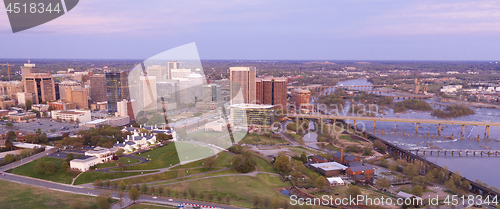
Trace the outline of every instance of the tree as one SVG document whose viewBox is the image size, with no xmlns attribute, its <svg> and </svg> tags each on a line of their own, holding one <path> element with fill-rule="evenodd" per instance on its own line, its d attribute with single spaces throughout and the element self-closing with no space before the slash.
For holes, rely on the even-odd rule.
<svg viewBox="0 0 500 209">
<path fill-rule="evenodd" d="M 280 198 L 274 197 L 271 202 L 271 208 L 275 209 L 276 208 L 280 208 L 281 205 L 281 201 L 278 199 Z"/>
<path fill-rule="evenodd" d="M 97 205 L 99 209 L 109 209 L 111 206 L 112 198 L 110 193 L 100 193 L 96 198 Z"/>
<path fill-rule="evenodd" d="M 67 171 L 70 167 L 68 163 L 64 161 L 61 162 L 61 167 L 63 171 Z"/>
<path fill-rule="evenodd" d="M 121 148 L 117 150 L 116 155 L 116 156 L 120 156 L 124 154 L 125 150 L 124 152 L 124 149 Z"/>
<path fill-rule="evenodd" d="M 8 122 L 4 125 L 8 127 L 6 128 L 13 128 L 13 123 L 9 122 Z"/>
<path fill-rule="evenodd" d="M 221 196 L 223 195 L 219 194 L 216 196 L 216 198 L 218 202 L 222 202 L 223 197 Z"/>
<path fill-rule="evenodd" d="M 290 169 L 290 162 L 288 156 L 284 155 L 281 155 L 277 157 L 274 163 L 274 167 L 279 171 L 283 173 L 285 173 L 289 171 Z"/>
<path fill-rule="evenodd" d="M 390 184 L 390 181 L 385 178 L 379 178 L 378 180 L 377 178 L 376 187 L 380 188 L 384 188 L 385 189 L 389 188 Z"/>
<path fill-rule="evenodd" d="M 430 183 L 435 181 L 435 178 L 433 173 L 432 172 L 428 172 L 425 177 L 425 180 Z"/>
<path fill-rule="evenodd" d="M 423 188 L 421 186 L 417 185 L 413 186 L 413 187 L 410 193 L 415 195 L 421 197 L 423 193 Z"/>
<path fill-rule="evenodd" d="M 194 189 L 190 189 L 189 192 L 191 198 L 195 199 L 197 195 L 196 196 L 196 191 Z"/>
<path fill-rule="evenodd" d="M 202 201 L 204 199 L 205 195 L 206 194 L 202 191 L 200 191 L 198 196 Z"/>
<path fill-rule="evenodd" d="M 324 187 L 328 184 L 327 183 L 326 179 L 322 176 L 321 176 L 317 178 L 315 182 L 316 187 L 321 191 L 323 191 Z"/>
<path fill-rule="evenodd" d="M 144 193 L 148 191 L 148 186 L 147 185 L 143 183 L 141 186 L 141 192 Z"/>
<path fill-rule="evenodd" d="M 227 204 L 229 204 L 231 200 L 231 198 L 229 194 L 228 193 L 225 197 L 225 200 Z"/>
<path fill-rule="evenodd" d="M 355 186 L 350 186 L 347 191 L 347 193 L 351 198 L 356 199 L 358 195 L 362 195 L 361 191 L 359 187 L 354 185 Z"/>
<path fill-rule="evenodd" d="M 164 192 L 164 186 L 162 185 L 161 184 L 158 188 L 158 192 L 161 196 Z"/>
<path fill-rule="evenodd" d="M 122 180 L 121 180 L 119 184 L 119 189 L 121 190 L 125 190 L 126 186 L 125 182 Z"/>
<path fill-rule="evenodd" d="M 212 192 L 209 192 L 207 196 L 207 197 L 210 202 L 214 199 L 214 196 Z"/>
<path fill-rule="evenodd" d="M 49 142 L 48 141 L 48 138 L 46 133 L 45 132 L 41 134 L 39 138 L 40 142 L 45 143 Z"/>
<path fill-rule="evenodd" d="M 136 200 L 138 200 L 141 194 L 140 193 L 135 187 L 132 187 L 129 191 L 129 193 L 128 194 L 130 199 L 134 201 L 134 204 Z"/>
<path fill-rule="evenodd" d="M 170 196 L 172 192 L 172 191 L 170 187 L 166 187 L 165 192 L 167 196 Z"/>
<path fill-rule="evenodd" d="M 203 167 L 206 168 L 207 168 L 211 171 L 216 165 L 218 161 L 219 160 L 215 157 L 208 157 L 210 158 L 206 158 L 204 161 Z"/>
<path fill-rule="evenodd" d="M 406 175 L 407 175 L 411 178 L 412 178 L 418 175 L 419 173 L 418 169 L 417 168 L 412 162 L 411 164 L 409 164 L 403 169 L 403 173 Z"/>
<path fill-rule="evenodd" d="M 253 207 L 254 205 L 257 209 L 258 207 L 261 203 L 261 198 L 257 195 L 256 194 L 253 198 Z"/>
<path fill-rule="evenodd" d="M 70 162 L 71 160 L 75 159 L 75 157 L 74 153 L 68 153 L 66 156 L 66 161 Z"/>
<path fill-rule="evenodd" d="M 16 133 L 13 131 L 9 131 L 7 134 L 7 139 L 12 140 L 16 139 L 17 137 L 16 138 Z M 5 124 L 8 126 L 9 123 Z M 13 124 L 11 123 L 10 123 L 11 125 Z"/>
<path fill-rule="evenodd" d="M 15 159 L 14 155 L 10 154 L 8 154 L 4 156 L 4 162 L 6 163 L 10 163 L 14 161 L 15 161 Z"/>
<path fill-rule="evenodd" d="M 57 169 L 53 161 L 46 161 L 45 158 L 42 158 L 38 160 L 34 167 L 34 172 L 37 174 L 42 174 L 49 175 L 57 171 Z"/>
<path fill-rule="evenodd" d="M 26 110 L 30 110 L 32 107 L 32 101 L 28 99 L 28 100 L 25 101 Z"/>
</svg>

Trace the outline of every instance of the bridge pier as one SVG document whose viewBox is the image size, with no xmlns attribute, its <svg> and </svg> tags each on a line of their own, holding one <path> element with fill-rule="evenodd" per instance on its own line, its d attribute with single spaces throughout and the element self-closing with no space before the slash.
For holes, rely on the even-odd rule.
<svg viewBox="0 0 500 209">
<path fill-rule="evenodd" d="M 430 151 L 430 155 L 432 156 L 433 151 Z"/>
<path fill-rule="evenodd" d="M 398 122 L 395 122 L 394 127 L 394 131 L 396 131 L 397 123 Z"/>
<path fill-rule="evenodd" d="M 486 135 L 489 139 L 489 127 L 491 126 L 486 126 L 485 129 L 485 137 Z"/>
<path fill-rule="evenodd" d="M 441 135 L 441 124 L 439 124 L 438 127 L 438 135 Z"/>
<path fill-rule="evenodd" d="M 374 119 L 373 124 L 373 129 L 375 129 L 376 125 L 376 121 Z"/>
<path fill-rule="evenodd" d="M 464 134 L 465 130 L 465 125 L 462 125 L 461 131 L 461 135 L 462 137 L 465 133 Z"/>
<path fill-rule="evenodd" d="M 416 123 L 416 133 L 418 133 L 419 124 L 421 123 Z"/>
<path fill-rule="evenodd" d="M 454 151 L 452 151 L 452 156 L 454 156 Z"/>
</svg>

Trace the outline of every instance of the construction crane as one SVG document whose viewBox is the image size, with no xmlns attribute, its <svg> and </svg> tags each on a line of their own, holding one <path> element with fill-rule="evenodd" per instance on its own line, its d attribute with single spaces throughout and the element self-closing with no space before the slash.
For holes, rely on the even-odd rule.
<svg viewBox="0 0 500 209">
<path fill-rule="evenodd" d="M 0 66 L 7 66 L 8 70 L 8 75 L 9 81 L 11 81 L 10 72 L 10 66 L 16 66 L 14 65 L 9 65 L 8 61 L 6 64 L 0 64 Z"/>
</svg>

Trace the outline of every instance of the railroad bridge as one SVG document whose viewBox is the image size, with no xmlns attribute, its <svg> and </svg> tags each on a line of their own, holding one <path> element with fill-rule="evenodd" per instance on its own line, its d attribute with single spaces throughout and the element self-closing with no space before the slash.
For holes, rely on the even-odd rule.
<svg viewBox="0 0 500 209">
<path fill-rule="evenodd" d="M 408 162 L 415 162 L 420 163 L 424 165 L 425 173 L 432 168 L 441 168 L 440 166 L 434 163 L 429 161 L 423 157 L 416 154 L 414 154 L 409 151 L 403 149 L 391 143 L 369 133 L 365 131 L 364 134 L 366 134 L 369 138 L 373 139 L 377 139 L 384 143 L 387 147 L 387 151 L 391 154 L 396 156 L 400 158 L 400 159 L 404 159 Z M 472 192 L 485 196 L 490 196 L 490 198 L 496 197 L 500 197 L 500 193 L 486 187 L 474 181 L 468 179 L 462 176 L 462 180 L 465 180 L 469 182 L 471 186 L 469 190 Z M 454 173 L 449 171 L 449 177 Z"/>
<path fill-rule="evenodd" d="M 433 155 L 433 153 L 438 155 L 438 156 L 442 154 L 445 156 L 448 154 L 452 156 L 456 155 L 460 156 L 464 155 L 465 156 L 498 156 L 500 150 L 471 150 L 451 149 L 415 149 L 411 150 L 408 150 L 412 153 L 419 154 L 419 152 L 423 154 L 423 155 L 428 154 Z"/>
</svg>

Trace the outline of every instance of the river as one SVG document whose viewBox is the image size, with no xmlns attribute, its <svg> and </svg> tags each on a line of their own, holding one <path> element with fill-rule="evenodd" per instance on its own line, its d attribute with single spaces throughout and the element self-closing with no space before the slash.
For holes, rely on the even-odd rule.
<svg viewBox="0 0 500 209">
<path fill-rule="evenodd" d="M 396 131 L 394 131 L 394 122 L 376 122 L 375 135 L 406 149 L 424 148 L 429 144 L 445 149 L 488 150 L 483 147 L 488 147 L 492 150 L 500 150 L 500 127 L 490 127 L 490 138 L 484 136 L 485 127 L 466 126 L 465 136 L 462 138 L 460 134 L 461 125 L 442 125 L 441 135 L 448 136 L 454 135 L 454 139 L 445 139 L 442 137 L 435 139 L 422 137 L 428 133 L 434 136 L 438 135 L 438 124 L 420 124 L 418 134 L 415 133 L 416 125 L 413 123 L 398 123 Z M 464 176 L 472 180 L 478 179 L 492 186 L 500 188 L 500 163 L 500 157 L 491 157 L 483 156 L 471 157 L 447 156 L 425 155 L 427 159 L 441 166 L 446 166 L 452 171 L 458 171 Z M 479 121 L 500 122 L 500 110 L 494 109 L 488 109 L 472 108 L 476 111 L 475 115 L 459 117 L 452 120 Z M 415 119 L 415 123 L 420 119 L 438 119 L 427 112 L 408 111 L 407 113 L 393 113 L 393 109 L 387 109 L 384 115 L 376 116 L 390 118 L 394 117 Z M 373 85 L 365 79 L 357 79 L 341 82 L 337 85 L 351 86 L 349 85 Z M 368 130 L 373 130 L 373 122 L 356 121 L 357 128 L 364 127 Z M 429 100 L 425 100 L 431 104 L 440 104 L 435 101 Z M 437 105 L 432 108 L 440 108 Z M 406 131 L 406 137 L 402 136 Z M 351 124 L 352 121 L 345 121 Z M 479 134 L 479 141 L 476 140 Z M 327 91 L 333 91 L 332 88 Z M 402 100 L 394 100 L 396 102 Z"/>
</svg>

